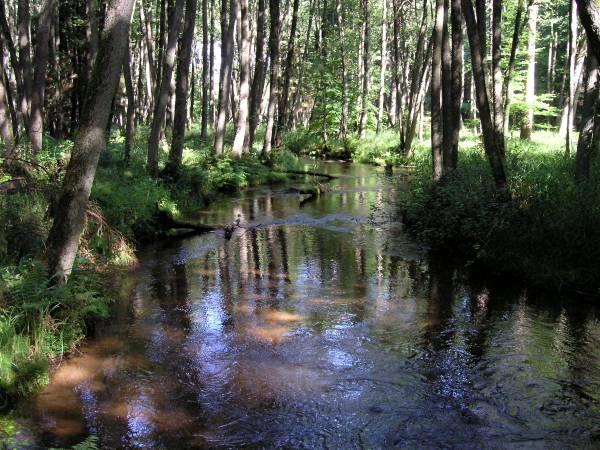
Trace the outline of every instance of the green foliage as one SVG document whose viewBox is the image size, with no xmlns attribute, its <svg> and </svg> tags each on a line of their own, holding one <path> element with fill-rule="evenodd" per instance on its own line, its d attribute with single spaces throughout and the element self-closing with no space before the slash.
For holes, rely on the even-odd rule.
<svg viewBox="0 0 600 450">
<path fill-rule="evenodd" d="M 436 185 L 431 181 L 430 157 L 423 152 L 415 158 L 416 174 L 409 188 L 399 195 L 405 222 L 420 239 L 432 245 L 433 249 L 491 265 L 496 270 L 512 272 L 548 287 L 577 287 L 590 290 L 600 287 L 600 277 L 597 272 L 600 259 L 600 170 L 595 164 L 590 181 L 579 184 L 574 183 L 574 164 L 572 159 L 565 159 L 559 142 L 549 146 L 547 134 L 535 134 L 534 143 L 511 140 L 507 163 L 511 195 L 511 200 L 498 197 L 491 178 L 487 160 L 479 146 L 461 150 L 458 170 L 445 183 Z"/>
</svg>

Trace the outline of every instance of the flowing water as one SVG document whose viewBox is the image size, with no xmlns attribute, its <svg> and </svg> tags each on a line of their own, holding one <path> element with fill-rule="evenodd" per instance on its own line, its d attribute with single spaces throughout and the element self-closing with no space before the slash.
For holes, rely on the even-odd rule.
<svg viewBox="0 0 600 450">
<path fill-rule="evenodd" d="M 140 266 L 124 283 L 132 288 L 118 306 L 113 320 L 98 329 L 97 336 L 58 368 L 48 388 L 17 413 L 23 447 L 70 446 L 93 434 L 102 448 L 215 448 L 242 447 L 329 448 L 450 447 L 473 448 L 600 448 L 600 316 L 597 306 L 549 297 L 532 297 L 523 289 L 467 281 L 445 264 L 429 262 L 424 254 L 385 213 L 393 213 L 394 190 L 406 182 L 402 175 L 391 177 L 364 165 L 323 164 L 317 169 L 342 176 L 329 184 L 330 192 L 310 202 L 284 188 L 251 190 L 234 199 L 223 199 L 199 215 L 207 223 L 228 223 L 238 218 L 243 225 L 228 242 L 220 232 L 159 243 L 140 253 Z"/>
</svg>

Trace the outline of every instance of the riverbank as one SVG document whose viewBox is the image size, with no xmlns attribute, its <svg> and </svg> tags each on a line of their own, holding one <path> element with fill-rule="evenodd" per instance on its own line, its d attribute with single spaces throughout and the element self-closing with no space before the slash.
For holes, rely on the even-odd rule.
<svg viewBox="0 0 600 450">
<path fill-rule="evenodd" d="M 123 138 L 114 135 L 100 162 L 87 215 L 87 222 L 74 272 L 67 286 L 60 288 L 49 288 L 43 261 L 44 244 L 51 225 L 53 207 L 72 145 L 69 141 L 51 142 L 31 167 L 32 179 L 17 184 L 15 192 L 0 194 L 0 407 L 11 405 L 14 400 L 34 393 L 49 381 L 49 372 L 54 362 L 75 349 L 80 342 L 93 331 L 93 324 L 96 320 L 109 317 L 111 304 L 119 297 L 118 273 L 136 265 L 136 248 L 144 243 L 164 237 L 166 233 L 165 217 L 170 222 L 184 221 L 193 213 L 219 197 L 253 186 L 283 183 L 291 178 L 284 170 L 300 168 L 296 157 L 286 152 L 277 152 L 267 164 L 254 155 L 240 160 L 229 156 L 215 157 L 208 146 L 198 146 L 199 136 L 194 130 L 188 134 L 182 170 L 176 177 L 151 178 L 145 172 L 147 131 L 143 129 L 138 133 L 129 163 L 124 161 L 125 148 Z M 9 174 L 0 174 L 0 183 L 11 182 Z"/>
</svg>

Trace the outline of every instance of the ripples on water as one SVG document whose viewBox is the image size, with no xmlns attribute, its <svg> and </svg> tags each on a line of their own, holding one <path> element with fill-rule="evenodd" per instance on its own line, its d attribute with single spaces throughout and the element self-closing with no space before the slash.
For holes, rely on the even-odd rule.
<svg viewBox="0 0 600 450">
<path fill-rule="evenodd" d="M 276 447 L 310 448 L 467 447 L 517 447 L 552 448 L 600 447 L 600 324 L 596 307 L 546 298 L 531 298 L 523 291 L 463 282 L 457 273 L 442 263 L 425 261 L 423 253 L 395 225 L 375 225 L 368 219 L 374 207 L 385 207 L 393 197 L 392 184 L 369 167 L 333 165 L 328 169 L 348 175 L 333 184 L 334 191 L 300 208 L 297 196 L 261 189 L 234 200 L 225 200 L 200 215 L 208 223 L 225 223 L 240 215 L 243 223 L 259 226 L 237 231 L 229 242 L 216 233 L 154 246 L 141 253 L 141 268 L 132 276 L 130 295 L 120 303 L 114 318 L 84 348 L 82 353 L 61 365 L 48 388 L 29 405 L 21 407 L 22 425 L 39 445 L 68 446 L 94 434 L 103 448 Z"/>
</svg>

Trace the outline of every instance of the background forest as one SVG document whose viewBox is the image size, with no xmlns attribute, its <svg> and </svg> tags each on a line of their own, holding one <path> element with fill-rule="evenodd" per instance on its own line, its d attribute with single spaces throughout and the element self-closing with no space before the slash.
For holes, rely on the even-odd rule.
<svg viewBox="0 0 600 450">
<path fill-rule="evenodd" d="M 0 2 L 0 134 L 1 140 L 0 207 L 0 397 L 8 400 L 26 394 L 46 382 L 48 361 L 68 351 L 89 332 L 93 317 L 107 316 L 115 283 L 109 273 L 135 263 L 134 246 L 164 235 L 218 195 L 256 184 L 282 182 L 304 167 L 299 155 L 410 168 L 414 174 L 398 200 L 403 222 L 421 240 L 448 256 L 528 279 L 540 286 L 597 295 L 600 257 L 600 174 L 594 162 L 600 136 L 598 112 L 599 15 L 594 1 L 498 0 L 156 0 L 8 0 Z"/>
</svg>

